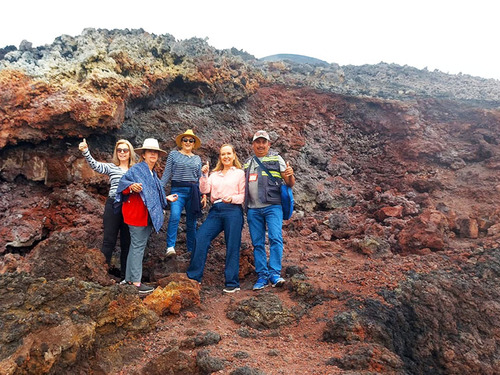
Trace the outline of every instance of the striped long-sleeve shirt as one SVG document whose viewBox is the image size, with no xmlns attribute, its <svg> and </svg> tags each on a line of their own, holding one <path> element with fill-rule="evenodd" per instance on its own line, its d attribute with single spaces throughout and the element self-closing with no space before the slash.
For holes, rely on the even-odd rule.
<svg viewBox="0 0 500 375">
<path fill-rule="evenodd" d="M 113 163 L 107 163 L 99 162 L 94 159 L 90 153 L 91 152 L 87 149 L 82 153 L 91 168 L 98 173 L 108 175 L 110 180 L 110 189 L 108 195 L 109 197 L 114 199 L 116 195 L 116 192 L 119 181 L 123 175 L 126 171 L 121 168 Z"/>
<path fill-rule="evenodd" d="M 163 187 L 166 187 L 169 181 L 188 182 L 198 182 L 201 176 L 201 168 L 202 166 L 201 159 L 198 155 L 188 156 L 183 154 L 177 150 L 172 150 L 169 154 L 167 159 L 165 169 L 161 181 Z"/>
</svg>

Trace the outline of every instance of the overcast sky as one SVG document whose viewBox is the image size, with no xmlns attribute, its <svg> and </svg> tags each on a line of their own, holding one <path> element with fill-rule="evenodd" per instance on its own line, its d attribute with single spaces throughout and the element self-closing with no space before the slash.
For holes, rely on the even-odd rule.
<svg viewBox="0 0 500 375">
<path fill-rule="evenodd" d="M 81 34 L 84 28 L 131 29 L 141 28 L 153 34 L 170 34 L 179 40 L 193 37 L 208 38 L 208 43 L 218 49 L 235 48 L 245 51 L 259 58 L 278 53 L 290 53 L 311 56 L 331 63 L 360 65 L 384 62 L 438 70 L 453 74 L 461 73 L 488 78 L 500 79 L 499 37 L 500 33 L 500 4 L 495 0 L 454 1 L 444 0 L 301 0 L 252 0 L 248 1 L 228 0 L 134 0 L 87 0 L 74 2 L 66 0 L 15 0 L 4 2 L 0 8 L 2 13 L 0 24 L 0 48 L 9 45 L 19 46 L 21 40 L 28 40 L 35 46 L 51 44 L 56 37 L 65 34 L 75 36 Z"/>
</svg>

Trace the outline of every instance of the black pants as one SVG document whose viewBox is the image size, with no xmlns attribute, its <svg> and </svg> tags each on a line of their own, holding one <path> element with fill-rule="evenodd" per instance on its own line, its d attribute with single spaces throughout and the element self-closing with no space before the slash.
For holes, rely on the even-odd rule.
<svg viewBox="0 0 500 375">
<path fill-rule="evenodd" d="M 130 235 L 128 225 L 124 223 L 121 209 L 116 214 L 113 207 L 114 199 L 109 197 L 106 201 L 103 217 L 103 223 L 104 229 L 103 242 L 101 250 L 105 257 L 108 265 L 111 263 L 111 258 L 117 242 L 118 232 L 120 233 L 120 245 L 121 249 L 120 260 L 120 273 L 124 279 L 126 269 L 126 265 L 130 244 Z"/>
</svg>

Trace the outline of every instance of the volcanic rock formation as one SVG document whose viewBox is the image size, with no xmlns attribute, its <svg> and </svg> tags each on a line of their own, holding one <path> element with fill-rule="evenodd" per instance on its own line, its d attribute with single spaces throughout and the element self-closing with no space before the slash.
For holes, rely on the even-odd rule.
<svg viewBox="0 0 500 375">
<path fill-rule="evenodd" d="M 336 64 L 299 63 L 289 60 L 260 61 L 242 50 L 216 50 L 201 38 L 179 41 L 170 35 L 154 35 L 141 30 L 85 30 L 78 37 L 60 36 L 52 44 L 34 48 L 27 42 L 0 50 L 0 312 L 0 372 L 5 374 L 78 373 L 144 373 L 311 374 L 376 373 L 399 374 L 500 373 L 500 333 L 497 328 L 500 224 L 500 81 L 382 63 L 370 66 L 340 66 Z M 250 139 L 255 130 L 266 129 L 272 137 L 272 147 L 290 161 L 298 180 L 294 188 L 296 212 L 284 225 L 285 247 L 284 264 L 285 288 L 257 294 L 249 290 L 254 280 L 252 250 L 247 227 L 243 232 L 241 270 L 242 292 L 229 296 L 221 295 L 225 245 L 221 237 L 213 242 L 201 289 L 183 277 L 189 261 L 181 232 L 176 259 L 165 258 L 165 228 L 151 238 L 144 264 L 144 281 L 160 286 L 155 294 L 142 301 L 130 287 L 114 285 L 99 249 L 102 238 L 102 212 L 108 186 L 107 179 L 91 171 L 76 146 L 85 137 L 96 160 L 108 160 L 116 139 L 125 138 L 138 147 L 146 137 L 156 137 L 164 149 L 175 148 L 174 137 L 190 127 L 202 140 L 201 159 L 215 165 L 220 144 L 233 143 L 241 161 L 251 156 Z"/>
</svg>

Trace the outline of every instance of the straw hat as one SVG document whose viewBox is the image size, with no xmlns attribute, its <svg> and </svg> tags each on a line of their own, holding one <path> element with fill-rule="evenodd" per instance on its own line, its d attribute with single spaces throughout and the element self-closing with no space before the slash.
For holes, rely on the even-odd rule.
<svg viewBox="0 0 500 375">
<path fill-rule="evenodd" d="M 136 148 L 135 151 L 141 151 L 150 150 L 154 150 L 164 154 L 165 156 L 167 153 L 167 152 L 161 149 L 160 150 L 159 144 L 157 139 L 152 138 L 148 138 L 144 140 L 143 145 L 141 148 Z"/>
<path fill-rule="evenodd" d="M 188 129 L 183 133 L 177 136 L 176 139 L 176 143 L 179 148 L 183 147 L 181 142 L 183 137 L 186 136 L 192 137 L 195 140 L 194 147 L 192 148 L 196 149 L 200 147 L 201 146 L 201 142 L 199 138 L 195 135 L 191 129 Z"/>
</svg>

